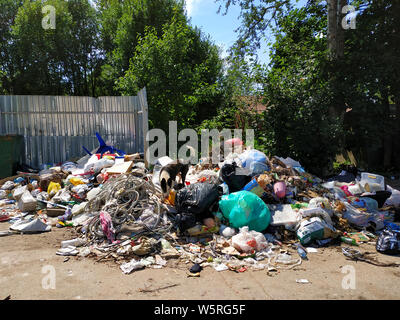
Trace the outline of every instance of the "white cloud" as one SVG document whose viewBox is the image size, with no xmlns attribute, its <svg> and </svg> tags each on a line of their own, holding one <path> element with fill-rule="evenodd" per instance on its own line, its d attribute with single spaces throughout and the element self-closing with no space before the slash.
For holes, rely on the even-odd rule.
<svg viewBox="0 0 400 320">
<path fill-rule="evenodd" d="M 186 7 L 188 16 L 191 17 L 197 9 L 198 9 L 201 2 L 205 0 L 186 0 Z"/>
</svg>

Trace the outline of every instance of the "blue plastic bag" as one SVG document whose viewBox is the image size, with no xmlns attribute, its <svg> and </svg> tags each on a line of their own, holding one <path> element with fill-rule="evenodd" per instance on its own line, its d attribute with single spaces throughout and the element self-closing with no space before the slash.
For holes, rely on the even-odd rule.
<svg viewBox="0 0 400 320">
<path fill-rule="evenodd" d="M 239 191 L 228 195 L 224 195 L 219 202 L 219 207 L 224 217 L 229 220 L 230 226 L 236 228 L 240 228 L 248 225 L 249 230 L 254 230 L 258 232 L 264 231 L 269 225 L 271 218 L 270 212 L 268 208 L 261 198 L 254 194 L 248 191 Z"/>
<path fill-rule="evenodd" d="M 255 162 L 266 164 L 267 158 L 267 156 L 263 153 L 257 150 L 253 150 L 255 149 L 244 152 L 241 156 L 240 154 L 240 159 L 242 163 L 244 168 L 246 168 L 251 169 L 251 165 Z"/>
</svg>

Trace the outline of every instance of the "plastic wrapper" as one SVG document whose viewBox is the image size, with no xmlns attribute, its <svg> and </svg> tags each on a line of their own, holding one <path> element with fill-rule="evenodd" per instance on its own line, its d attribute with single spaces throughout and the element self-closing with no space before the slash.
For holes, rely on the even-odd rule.
<svg viewBox="0 0 400 320">
<path fill-rule="evenodd" d="M 400 191 L 395 189 L 390 186 L 387 186 L 387 190 L 391 192 L 392 192 L 391 196 L 387 199 L 384 205 L 389 206 L 400 207 Z"/>
</svg>

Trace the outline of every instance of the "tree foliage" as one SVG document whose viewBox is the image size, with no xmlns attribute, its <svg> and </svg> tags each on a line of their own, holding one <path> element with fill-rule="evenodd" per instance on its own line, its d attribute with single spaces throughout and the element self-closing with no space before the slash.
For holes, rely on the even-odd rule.
<svg viewBox="0 0 400 320">
<path fill-rule="evenodd" d="M 173 17 L 183 23 L 186 23 L 186 17 L 184 13 L 184 2 L 181 0 L 128 0 L 124 1 L 118 0 L 98 0 L 97 5 L 100 16 L 100 23 L 102 46 L 105 56 L 105 62 L 102 68 L 100 80 L 102 84 L 102 90 L 111 94 L 120 94 L 115 86 L 117 79 L 122 76 L 129 68 L 130 60 L 135 54 L 136 48 L 139 44 L 139 39 L 144 36 L 146 27 L 150 27 L 154 28 L 156 35 L 161 36 L 163 32 L 163 25 L 171 23 Z"/>
<path fill-rule="evenodd" d="M 80 95 L 87 95 L 91 94 L 89 77 L 96 64 L 96 55 L 95 50 L 97 46 L 96 41 L 97 27 L 95 10 L 84 0 L 73 0 L 69 1 L 57 0 L 48 0 L 45 5 L 52 5 L 56 11 L 56 29 L 43 29 L 42 22 L 44 16 L 42 12 L 43 4 L 39 1 L 26 1 L 18 8 L 10 33 L 11 39 L 8 46 L 10 54 L 8 73 L 10 81 L 9 91 L 14 94 L 48 94 L 61 95 L 65 94 Z"/>
<path fill-rule="evenodd" d="M 254 82 L 263 84 L 265 103 L 268 107 L 259 123 L 263 123 L 264 130 L 258 130 L 258 143 L 271 153 L 297 158 L 310 170 L 319 173 L 331 163 L 335 154 L 347 150 L 356 152 L 360 167 L 380 170 L 400 165 L 396 151 L 400 151 L 398 122 L 399 112 L 399 54 L 398 25 L 400 14 L 398 2 L 384 1 L 348 1 L 358 9 L 356 28 L 343 31 L 345 42 L 341 59 L 332 59 L 327 50 L 327 1 L 308 1 L 307 5 L 299 9 L 291 7 L 292 3 L 284 1 L 259 1 L 245 0 L 241 1 L 227 0 L 226 5 L 238 4 L 242 10 L 242 25 L 239 31 L 239 43 L 235 46 L 240 57 L 249 52 L 253 53 L 268 28 L 272 28 L 275 41 L 271 53 L 271 63 L 265 70 L 265 76 L 261 81 L 254 78 Z"/>
<path fill-rule="evenodd" d="M 150 108 L 149 113 L 152 126 L 164 129 L 168 128 L 168 120 L 177 121 L 180 128 L 186 128 L 198 124 L 204 119 L 213 115 L 221 97 L 219 83 L 222 65 L 219 56 L 218 48 L 197 29 L 191 27 L 177 18 L 174 18 L 171 24 L 164 24 L 162 36 L 158 35 L 155 28 L 147 28 L 144 36 L 139 38 L 135 53 L 131 60 L 129 69 L 119 82 L 119 88 L 125 94 L 133 94 L 146 85 Z"/>
</svg>

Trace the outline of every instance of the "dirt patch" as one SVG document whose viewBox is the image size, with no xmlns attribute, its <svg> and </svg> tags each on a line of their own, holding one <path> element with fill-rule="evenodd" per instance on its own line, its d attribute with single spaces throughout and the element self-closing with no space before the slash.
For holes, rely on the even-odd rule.
<svg viewBox="0 0 400 320">
<path fill-rule="evenodd" d="M 53 229 L 50 233 L 31 235 L 14 235 L 0 238 L 1 251 L 0 262 L 0 300 L 10 295 L 12 300 L 19 299 L 110 299 L 129 300 L 133 299 L 198 300 L 244 299 L 248 300 L 301 299 L 400 299 L 400 289 L 398 282 L 400 268 L 392 267 L 379 267 L 360 262 L 347 261 L 338 248 L 325 248 L 309 254 L 309 260 L 293 270 L 282 270 L 268 274 L 267 270 L 236 273 L 231 271 L 217 272 L 210 267 L 204 269 L 199 278 L 186 277 L 191 264 L 180 264 L 176 267 L 173 261 L 168 262 L 169 267 L 162 269 L 145 269 L 125 276 L 114 262 L 97 262 L 90 258 L 72 257 L 64 263 L 65 257 L 55 255 L 61 241 L 73 238 L 75 234 L 72 229 Z M 355 289 L 344 289 L 342 285 L 349 273 L 342 273 L 342 266 L 353 266 L 355 276 Z M 400 263 L 400 257 L 393 257 L 376 254 L 379 261 Z M 364 251 L 375 252 L 374 246 L 365 244 L 360 248 Z M 54 270 L 55 281 L 53 289 L 49 276 Z M 296 279 L 307 279 L 310 283 L 304 284 L 296 283 Z M 10 226 L 6 223 L 0 223 L 0 230 L 5 230 Z"/>
</svg>

